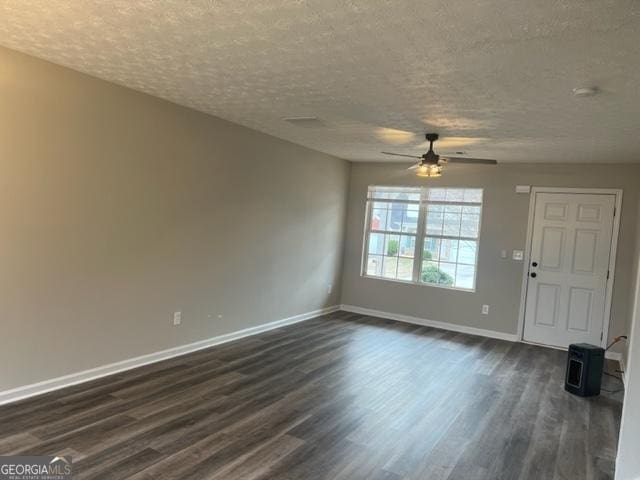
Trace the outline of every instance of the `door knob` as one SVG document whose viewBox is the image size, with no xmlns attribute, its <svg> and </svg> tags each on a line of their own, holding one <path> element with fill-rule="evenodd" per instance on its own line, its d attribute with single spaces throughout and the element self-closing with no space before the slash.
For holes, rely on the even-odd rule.
<svg viewBox="0 0 640 480">
<path fill-rule="evenodd" d="M 532 266 L 535 267 L 539 266 L 538 265 L 538 264 L 535 260 L 533 263 L 532 261 Z"/>
<path fill-rule="evenodd" d="M 530 274 L 532 278 L 538 277 L 536 276 L 538 275 L 534 272 L 533 272 Z"/>
</svg>

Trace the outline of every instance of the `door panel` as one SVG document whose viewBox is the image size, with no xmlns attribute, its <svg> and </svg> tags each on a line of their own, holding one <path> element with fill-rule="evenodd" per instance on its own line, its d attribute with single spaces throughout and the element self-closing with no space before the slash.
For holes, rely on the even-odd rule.
<svg viewBox="0 0 640 480">
<path fill-rule="evenodd" d="M 530 272 L 526 288 L 524 340 L 561 347 L 574 343 L 583 342 L 600 345 L 604 321 L 608 269 L 611 247 L 615 197 L 611 194 L 537 193 L 535 199 L 533 229 L 531 241 Z"/>
<path fill-rule="evenodd" d="M 558 227 L 543 227 L 542 239 L 540 247 L 540 264 L 539 268 L 542 270 L 556 270 L 561 268 L 564 245 L 565 229 Z"/>
<path fill-rule="evenodd" d="M 591 310 L 594 290 L 581 288 L 571 287 L 569 295 L 568 326 L 569 330 L 580 332 L 588 332 L 591 318 Z"/>
<path fill-rule="evenodd" d="M 572 273 L 580 273 L 592 275 L 594 271 L 596 260 L 599 232 L 595 230 L 590 230 L 576 229 L 575 234 Z"/>
<path fill-rule="evenodd" d="M 562 221 L 566 220 L 567 208 L 567 204 L 563 203 L 547 203 L 545 206 L 545 214 L 544 216 L 545 220 L 551 220 Z"/>
<path fill-rule="evenodd" d="M 580 222 L 594 222 L 599 223 L 601 218 L 601 206 L 597 205 L 579 205 L 578 210 L 578 216 L 577 220 Z"/>
<path fill-rule="evenodd" d="M 558 306 L 561 288 L 559 285 L 554 285 L 538 283 L 537 288 L 537 297 L 535 317 L 535 322 L 537 326 L 555 327 L 557 323 L 558 310 Z"/>
</svg>

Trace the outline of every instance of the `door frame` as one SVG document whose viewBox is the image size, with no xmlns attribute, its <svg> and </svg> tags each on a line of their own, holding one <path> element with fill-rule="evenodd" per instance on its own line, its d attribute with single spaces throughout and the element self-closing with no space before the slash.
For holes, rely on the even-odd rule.
<svg viewBox="0 0 640 480">
<path fill-rule="evenodd" d="M 520 342 L 528 343 L 524 340 L 524 327 L 529 276 L 530 255 L 533 237 L 533 228 L 536 197 L 537 193 L 596 194 L 615 196 L 615 206 L 613 222 L 613 228 L 609 261 L 609 277 L 606 288 L 605 306 L 601 346 L 605 347 L 608 340 L 610 319 L 611 315 L 612 295 L 615 276 L 615 268 L 620 225 L 623 190 L 619 189 L 556 187 L 532 187 L 530 193 L 529 210 L 527 226 L 526 242 L 523 263 L 522 281 L 517 335 Z"/>
</svg>

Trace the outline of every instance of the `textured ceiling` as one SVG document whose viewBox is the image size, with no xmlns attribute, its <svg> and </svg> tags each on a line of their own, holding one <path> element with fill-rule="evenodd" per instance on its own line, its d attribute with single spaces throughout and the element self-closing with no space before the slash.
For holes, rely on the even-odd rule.
<svg viewBox="0 0 640 480">
<path fill-rule="evenodd" d="M 275 135 L 285 139 L 350 160 L 395 160 L 380 154 L 381 149 L 420 154 L 421 137 L 410 134 L 436 131 L 449 138 L 440 146 L 441 153 L 462 150 L 473 156 L 509 161 L 640 162 L 640 2 L 633 0 L 432 0 L 425 1 L 339 0 L 163 0 L 0 0 L 0 44 Z M 282 120 L 289 116 L 317 116 L 323 122 L 317 127 L 301 127 Z M 572 96 L 573 87 L 598 85 L 601 94 L 586 99 Z"/>
</svg>

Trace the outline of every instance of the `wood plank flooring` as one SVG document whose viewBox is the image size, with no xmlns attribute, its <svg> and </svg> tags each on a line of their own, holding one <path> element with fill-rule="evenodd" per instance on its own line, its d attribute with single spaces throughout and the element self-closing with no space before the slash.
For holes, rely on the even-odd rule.
<svg viewBox="0 0 640 480">
<path fill-rule="evenodd" d="M 48 394 L 0 408 L 0 454 L 64 454 L 73 456 L 75 479 L 271 479 L 390 479 L 612 479 L 623 394 L 604 393 L 595 399 L 581 399 L 563 391 L 565 352 L 434 329 L 342 312 L 326 316 Z M 616 380 L 605 376 L 605 389 L 620 389 Z"/>
</svg>

